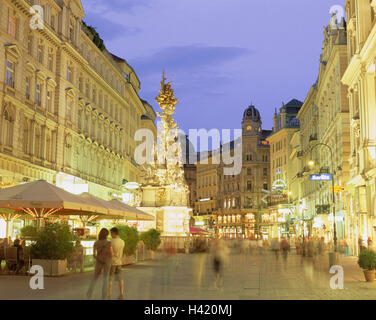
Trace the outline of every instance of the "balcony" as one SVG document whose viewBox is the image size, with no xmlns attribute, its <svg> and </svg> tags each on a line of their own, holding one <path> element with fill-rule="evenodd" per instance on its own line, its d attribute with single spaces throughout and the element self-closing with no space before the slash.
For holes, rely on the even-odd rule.
<svg viewBox="0 0 376 320">
<path fill-rule="evenodd" d="M 330 172 L 330 171 L 329 167 L 324 167 L 320 168 L 319 174 L 320 173 L 321 174 L 329 174 Z"/>
</svg>

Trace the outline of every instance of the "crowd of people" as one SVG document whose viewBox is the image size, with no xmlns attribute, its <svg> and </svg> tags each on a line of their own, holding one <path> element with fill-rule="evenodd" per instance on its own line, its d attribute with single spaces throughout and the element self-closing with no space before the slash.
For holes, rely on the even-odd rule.
<svg viewBox="0 0 376 320">
<path fill-rule="evenodd" d="M 20 240 L 17 235 L 13 242 L 12 237 L 5 238 L 0 241 L 0 272 L 6 271 L 10 271 L 14 272 L 18 274 L 23 270 L 26 263 L 26 258 L 25 253 L 26 243 L 24 240 Z M 13 248 L 17 248 L 16 252 L 17 258 L 11 263 L 6 263 L 5 267 L 3 271 L 2 264 L 4 260 L 6 262 L 7 252 L 8 248 Z"/>
<path fill-rule="evenodd" d="M 0 239 L 0 273 L 7 272 L 11 272 L 15 274 L 23 274 L 27 271 L 25 268 L 29 262 L 30 256 L 29 249 L 26 244 L 26 240 L 21 240 L 17 235 L 13 241 L 11 237 Z M 78 266 L 83 273 L 84 261 L 84 248 L 79 240 L 77 240 L 75 245 L 73 254 L 67 259 L 68 265 L 67 264 L 68 269 L 72 271 L 76 271 Z M 16 256 L 11 259 L 7 258 L 9 248 L 17 248 Z"/>
</svg>

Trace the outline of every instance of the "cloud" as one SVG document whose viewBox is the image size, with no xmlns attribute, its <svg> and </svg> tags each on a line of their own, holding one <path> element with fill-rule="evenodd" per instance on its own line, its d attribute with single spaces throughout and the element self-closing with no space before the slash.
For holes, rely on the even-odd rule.
<svg viewBox="0 0 376 320">
<path fill-rule="evenodd" d="M 204 46 L 202 45 L 189 45 L 187 46 L 175 46 L 163 48 L 151 55 L 130 60 L 130 62 L 138 71 L 138 73 L 145 75 L 159 72 L 163 69 L 168 69 L 173 72 L 186 71 L 196 71 L 212 67 L 218 67 L 246 55 L 251 53 L 248 49 L 235 47 Z"/>
</svg>

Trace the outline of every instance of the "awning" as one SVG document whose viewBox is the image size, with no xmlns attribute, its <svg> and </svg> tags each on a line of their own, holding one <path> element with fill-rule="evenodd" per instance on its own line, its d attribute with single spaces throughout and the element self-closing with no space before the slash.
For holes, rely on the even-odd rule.
<svg viewBox="0 0 376 320">
<path fill-rule="evenodd" d="M 107 202 L 111 204 L 111 207 L 113 207 L 126 213 L 129 217 L 127 220 L 149 221 L 154 221 L 155 217 L 152 215 L 144 212 L 136 208 L 130 206 L 116 199 L 114 199 Z"/>
<path fill-rule="evenodd" d="M 89 214 L 97 215 L 108 214 L 108 209 L 84 198 L 70 193 L 43 180 L 40 180 L 29 183 L 15 186 L 0 190 L 0 208 L 8 209 L 26 213 L 36 218 L 46 218 L 52 215 L 66 215 Z"/>
<path fill-rule="evenodd" d="M 189 228 L 190 234 L 208 234 L 209 232 L 203 229 L 191 227 Z"/>
</svg>

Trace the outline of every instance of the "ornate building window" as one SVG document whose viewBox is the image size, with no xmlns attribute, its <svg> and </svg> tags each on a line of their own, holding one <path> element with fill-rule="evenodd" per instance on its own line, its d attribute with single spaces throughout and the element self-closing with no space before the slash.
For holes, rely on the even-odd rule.
<svg viewBox="0 0 376 320">
<path fill-rule="evenodd" d="M 37 51 L 37 61 L 42 64 L 43 64 L 43 45 L 40 43 L 39 43 Z"/>
<path fill-rule="evenodd" d="M 72 145 L 72 139 L 71 135 L 67 134 L 65 138 L 65 142 L 64 146 L 65 150 L 64 154 L 65 156 L 65 164 L 66 166 L 71 167 L 72 151 L 73 150 Z"/>
<path fill-rule="evenodd" d="M 31 81 L 30 76 L 26 76 L 25 81 L 25 95 L 26 99 L 30 100 L 30 91 Z"/>
<path fill-rule="evenodd" d="M 8 34 L 12 36 L 14 38 L 16 38 L 16 36 L 17 20 L 15 16 L 9 15 L 8 26 Z"/>
<path fill-rule="evenodd" d="M 51 144 L 52 142 L 50 133 L 47 133 L 46 140 L 46 160 L 50 162 L 52 162 L 51 150 L 52 148 L 51 149 Z"/>
<path fill-rule="evenodd" d="M 41 102 L 42 88 L 41 84 L 37 82 L 36 85 L 36 90 L 35 103 L 39 106 L 41 106 Z"/>
<path fill-rule="evenodd" d="M 9 60 L 7 60 L 6 67 L 6 85 L 9 87 L 14 88 L 15 86 L 15 63 Z"/>
<path fill-rule="evenodd" d="M 53 51 L 50 47 L 48 55 L 48 69 L 52 72 L 53 72 L 54 58 Z"/>
<path fill-rule="evenodd" d="M 88 78 L 86 81 L 86 87 L 85 92 L 86 90 L 85 94 L 86 92 L 86 97 L 90 98 L 90 86 Z"/>
<path fill-rule="evenodd" d="M 29 125 L 27 120 L 25 120 L 23 126 L 23 143 L 22 148 L 23 146 L 23 151 L 26 155 L 27 154 L 29 153 Z"/>
<path fill-rule="evenodd" d="M 34 156 L 38 157 L 36 158 L 41 158 L 42 148 L 41 149 L 42 145 L 41 142 L 42 137 L 41 136 L 41 132 L 39 126 L 37 126 L 35 130 L 34 150 Z"/>
<path fill-rule="evenodd" d="M 69 32 L 69 38 L 72 43 L 74 43 L 75 39 L 75 24 L 74 19 L 70 19 Z"/>
<path fill-rule="evenodd" d="M 53 112 L 53 107 L 52 96 L 52 92 L 51 90 L 47 90 L 46 101 L 47 99 L 46 103 L 46 107 L 47 111 L 51 112 L 52 114 Z"/>
<path fill-rule="evenodd" d="M 13 133 L 14 121 L 8 108 L 5 108 L 4 112 L 3 113 L 3 136 L 4 138 L 3 143 L 7 146 L 12 147 L 13 141 Z"/>
<path fill-rule="evenodd" d="M 82 74 L 80 74 L 79 81 L 79 91 L 83 93 L 84 91 L 84 80 L 82 76 Z"/>
<path fill-rule="evenodd" d="M 72 82 L 73 82 L 72 68 L 70 64 L 67 66 L 67 81 Z"/>
</svg>

